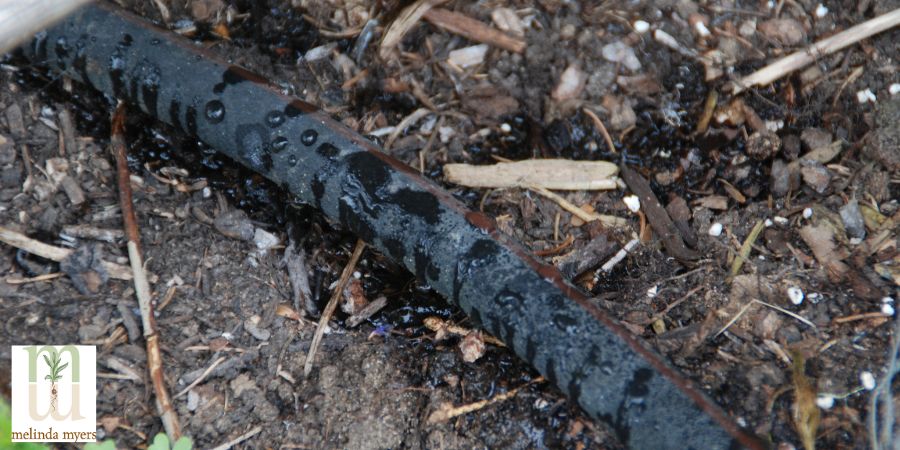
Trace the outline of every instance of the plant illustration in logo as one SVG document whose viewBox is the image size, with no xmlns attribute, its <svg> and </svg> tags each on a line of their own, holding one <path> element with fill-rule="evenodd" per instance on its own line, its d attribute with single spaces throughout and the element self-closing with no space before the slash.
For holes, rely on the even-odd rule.
<svg viewBox="0 0 900 450">
<path fill-rule="evenodd" d="M 59 352 L 52 352 L 52 357 L 48 357 L 47 354 L 42 355 L 45 361 L 50 370 L 50 374 L 46 375 L 45 379 L 51 381 L 51 387 L 50 406 L 52 411 L 56 411 L 58 404 L 58 394 L 57 383 L 62 377 L 61 372 L 68 366 L 68 362 L 60 365 L 61 360 Z"/>
</svg>

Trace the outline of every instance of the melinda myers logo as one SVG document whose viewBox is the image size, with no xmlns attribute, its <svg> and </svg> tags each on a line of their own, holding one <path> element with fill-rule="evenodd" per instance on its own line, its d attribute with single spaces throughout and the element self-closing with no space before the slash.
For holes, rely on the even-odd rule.
<svg viewBox="0 0 900 450">
<path fill-rule="evenodd" d="M 96 348 L 92 346 L 45 346 L 12 346 L 11 382 L 12 392 L 12 442 L 96 442 Z"/>
</svg>

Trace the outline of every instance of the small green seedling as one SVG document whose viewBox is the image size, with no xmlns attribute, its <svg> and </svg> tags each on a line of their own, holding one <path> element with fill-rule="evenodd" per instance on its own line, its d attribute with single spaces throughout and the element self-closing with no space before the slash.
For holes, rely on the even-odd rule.
<svg viewBox="0 0 900 450">
<path fill-rule="evenodd" d="M 154 438 L 153 443 L 148 448 L 148 450 L 192 450 L 193 447 L 191 439 L 186 436 L 182 436 L 175 442 L 174 446 L 170 447 L 169 438 L 163 433 L 158 433 Z"/>
<path fill-rule="evenodd" d="M 188 436 L 183 436 L 176 441 L 174 445 L 170 447 L 170 443 L 168 437 L 163 433 L 159 433 L 154 437 L 153 441 L 148 448 L 148 450 L 193 450 L 193 445 L 192 441 Z M 89 443 L 84 446 L 84 450 L 116 450 L 115 440 L 108 439 L 100 443 Z"/>
</svg>

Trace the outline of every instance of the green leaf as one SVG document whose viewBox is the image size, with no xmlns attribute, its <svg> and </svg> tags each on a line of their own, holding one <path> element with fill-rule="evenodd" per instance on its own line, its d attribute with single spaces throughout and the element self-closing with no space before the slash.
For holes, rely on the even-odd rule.
<svg viewBox="0 0 900 450">
<path fill-rule="evenodd" d="M 152 444 L 148 448 L 148 450 L 170 450 L 170 447 L 168 437 L 163 433 L 158 433 L 154 438 Z"/>
<path fill-rule="evenodd" d="M 11 413 L 10 408 L 5 399 L 0 398 L 0 449 L 19 450 L 50 450 L 47 446 L 34 443 L 26 443 L 22 442 L 16 443 L 11 443 Z"/>
<path fill-rule="evenodd" d="M 52 378 L 51 375 L 46 375 L 45 378 L 45 380 L 51 380 L 52 382 Z"/>
<path fill-rule="evenodd" d="M 50 360 L 46 354 L 44 354 L 42 355 L 47 365 L 52 368 L 53 365 L 51 364 Z"/>
<path fill-rule="evenodd" d="M 65 363 L 57 369 L 58 374 L 60 372 L 67 367 L 69 363 L 67 362 Z"/>
<path fill-rule="evenodd" d="M 181 436 L 176 442 L 172 449 L 173 450 L 193 450 L 192 440 L 186 436 Z"/>
<path fill-rule="evenodd" d="M 98 443 L 88 443 L 84 445 L 84 450 L 116 450 L 115 442 L 111 439 L 107 439 L 102 442 Z"/>
</svg>

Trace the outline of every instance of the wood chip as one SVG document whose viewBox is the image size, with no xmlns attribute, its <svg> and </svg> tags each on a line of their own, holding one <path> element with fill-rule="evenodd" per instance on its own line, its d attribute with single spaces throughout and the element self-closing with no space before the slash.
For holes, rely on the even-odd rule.
<svg viewBox="0 0 900 450">
<path fill-rule="evenodd" d="M 460 35 L 472 41 L 490 45 L 516 53 L 522 53 L 526 47 L 526 42 L 522 39 L 511 36 L 484 23 L 460 13 L 441 8 L 434 8 L 426 11 L 423 16 L 430 23 L 449 32 Z"/>
<path fill-rule="evenodd" d="M 0 242 L 22 249 L 32 254 L 58 262 L 67 258 L 74 250 L 57 247 L 32 239 L 22 234 L 5 227 L 0 226 Z M 102 264 L 111 278 L 126 280 L 132 280 L 131 268 L 105 261 Z"/>
<path fill-rule="evenodd" d="M 345 322 L 346 325 L 351 328 L 357 326 L 370 317 L 385 307 L 387 303 L 387 298 L 383 296 L 380 296 L 367 305 L 364 308 L 354 315 L 348 318 Z"/>
<path fill-rule="evenodd" d="M 615 176 L 618 172 L 617 165 L 602 161 L 575 161 L 560 159 L 537 159 L 482 166 L 464 164 L 448 164 L 443 167 L 448 182 L 471 187 L 505 188 L 538 186 L 547 189 L 562 190 L 591 190 L 616 189 Z"/>
<path fill-rule="evenodd" d="M 393 50 L 400 42 L 409 30 L 416 25 L 425 13 L 433 7 L 442 3 L 447 0 L 418 0 L 404 9 L 391 24 L 384 33 L 379 49 L 379 56 L 384 60 L 389 60 Z"/>
</svg>

